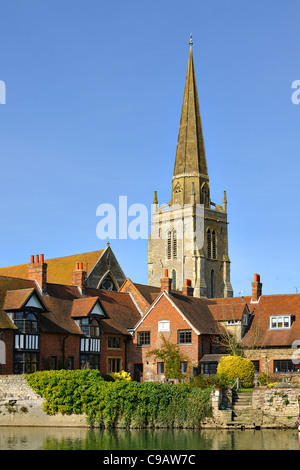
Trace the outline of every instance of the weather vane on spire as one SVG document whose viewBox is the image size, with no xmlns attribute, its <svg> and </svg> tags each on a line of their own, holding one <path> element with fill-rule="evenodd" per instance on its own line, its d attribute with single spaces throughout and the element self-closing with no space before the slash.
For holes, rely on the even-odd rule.
<svg viewBox="0 0 300 470">
<path fill-rule="evenodd" d="M 191 47 L 193 45 L 192 36 L 192 32 L 190 35 L 190 40 L 189 43 Z"/>
</svg>

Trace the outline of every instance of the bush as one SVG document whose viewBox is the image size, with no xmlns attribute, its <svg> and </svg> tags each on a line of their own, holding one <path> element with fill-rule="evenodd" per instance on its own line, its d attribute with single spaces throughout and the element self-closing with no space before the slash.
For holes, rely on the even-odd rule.
<svg viewBox="0 0 300 470">
<path fill-rule="evenodd" d="M 116 381 L 130 381 L 132 380 L 130 374 L 123 370 L 120 372 L 110 373 L 109 375 Z"/>
<path fill-rule="evenodd" d="M 177 385 L 161 384 L 152 382 L 140 383 L 134 381 L 118 380 L 113 382 L 105 381 L 97 371 L 82 370 L 74 371 L 49 371 L 33 373 L 25 376 L 29 385 L 38 393 L 45 398 L 44 409 L 48 414 L 60 413 L 67 414 L 73 413 L 78 414 L 85 413 L 90 425 L 108 428 L 117 427 L 139 428 L 148 427 L 180 427 L 189 428 L 200 427 L 200 423 L 204 418 L 212 415 L 210 399 L 211 388 L 202 389 L 185 385 Z"/>
<path fill-rule="evenodd" d="M 255 371 L 253 363 L 248 359 L 244 358 L 240 356 L 225 356 L 220 359 L 217 369 L 217 376 L 220 377 L 222 376 L 227 378 L 228 380 L 232 379 L 235 380 L 238 376 L 240 381 L 240 386 L 245 388 L 249 388 L 253 387 L 254 373 Z"/>
</svg>

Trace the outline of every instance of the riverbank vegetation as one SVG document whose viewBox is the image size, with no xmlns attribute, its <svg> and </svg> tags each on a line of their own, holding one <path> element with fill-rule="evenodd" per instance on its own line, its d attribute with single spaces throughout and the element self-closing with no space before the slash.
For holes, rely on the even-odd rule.
<svg viewBox="0 0 300 470">
<path fill-rule="evenodd" d="M 98 370 L 60 370 L 58 371 L 46 371 L 36 372 L 25 376 L 28 384 L 41 396 L 45 399 L 44 406 L 44 411 L 51 415 L 58 413 L 67 414 L 85 414 L 90 425 L 95 427 L 106 428 L 120 427 L 133 428 L 155 427 L 168 428 L 194 428 L 201 427 L 201 422 L 204 418 L 212 416 L 210 397 L 212 386 L 202 387 L 195 383 L 173 384 L 163 384 L 152 382 L 139 383 L 131 380 L 122 380 L 112 377 L 112 381 L 105 381 Z"/>
</svg>

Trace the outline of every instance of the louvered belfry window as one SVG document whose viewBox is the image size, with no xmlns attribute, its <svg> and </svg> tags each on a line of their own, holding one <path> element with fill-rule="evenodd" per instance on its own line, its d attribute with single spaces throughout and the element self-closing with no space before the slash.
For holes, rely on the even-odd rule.
<svg viewBox="0 0 300 470">
<path fill-rule="evenodd" d="M 173 232 L 173 259 L 176 259 L 177 257 L 177 234 L 175 229 Z"/>
<path fill-rule="evenodd" d="M 210 258 L 211 258 L 211 232 L 209 228 L 207 231 L 207 257 Z"/>
<path fill-rule="evenodd" d="M 171 233 L 169 230 L 167 240 L 167 258 L 170 259 L 171 259 L 171 253 L 172 249 L 171 245 L 172 245 Z"/>
</svg>

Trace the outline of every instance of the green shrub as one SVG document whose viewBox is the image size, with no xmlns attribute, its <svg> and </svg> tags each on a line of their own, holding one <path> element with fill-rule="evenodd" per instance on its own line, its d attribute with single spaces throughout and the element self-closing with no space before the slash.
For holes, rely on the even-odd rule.
<svg viewBox="0 0 300 470">
<path fill-rule="evenodd" d="M 253 387 L 254 373 L 255 371 L 253 363 L 249 360 L 240 356 L 225 356 L 220 359 L 217 369 L 217 376 L 221 376 L 225 377 L 229 380 L 231 379 L 235 380 L 238 376 L 240 381 L 240 386 L 245 388 L 249 388 Z"/>
<path fill-rule="evenodd" d="M 138 428 L 149 427 L 181 427 L 190 428 L 199 427 L 202 420 L 212 414 L 210 399 L 211 388 L 203 389 L 186 385 L 179 385 L 161 384 L 152 382 L 140 383 L 134 381 L 118 380 L 113 382 L 105 381 L 98 371 L 86 370 L 70 371 L 63 370 L 38 372 L 25 376 L 29 385 L 38 393 L 45 398 L 44 409 L 48 414 L 62 413 L 67 414 L 73 413 L 78 414 L 85 413 L 89 425 L 109 428 L 116 427 Z"/>
</svg>

